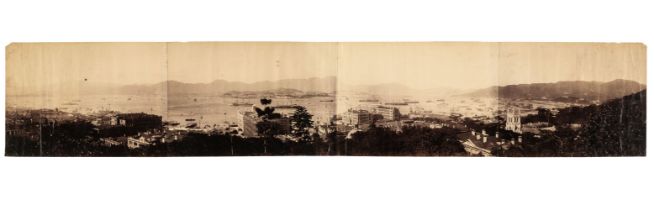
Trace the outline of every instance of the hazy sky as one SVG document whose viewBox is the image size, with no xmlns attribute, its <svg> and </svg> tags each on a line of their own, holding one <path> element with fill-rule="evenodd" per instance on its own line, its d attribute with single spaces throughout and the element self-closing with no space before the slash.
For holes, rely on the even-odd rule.
<svg viewBox="0 0 654 210">
<path fill-rule="evenodd" d="M 206 83 L 219 79 L 233 81 L 251 82 L 295 78 L 338 76 L 339 83 L 353 85 L 366 84 L 397 83 L 420 89 L 447 87 L 470 89 L 499 85 L 539 82 L 553 82 L 567 80 L 607 81 L 617 79 L 627 79 L 646 84 L 645 46 L 640 44 L 549 43 L 504 43 L 446 42 L 372 43 L 304 43 L 282 42 L 193 42 L 189 43 L 20 43 L 7 46 L 7 70 L 7 94 L 28 94 L 39 91 L 62 92 L 73 92 L 78 90 L 81 84 L 93 85 L 106 84 L 124 85 L 129 84 L 151 84 L 167 80 L 174 80 L 192 83 Z"/>
<path fill-rule="evenodd" d="M 627 79 L 646 84 L 645 47 L 639 44 L 603 44 L 581 43 L 488 43 L 424 42 L 422 43 L 341 43 L 339 61 L 339 82 L 349 84 L 399 83 L 420 89 L 425 89 L 441 87 L 451 87 L 465 89 L 483 88 L 494 85 L 503 85 L 540 82 L 552 82 L 568 80 L 607 81 L 618 79 Z"/>
<path fill-rule="evenodd" d="M 164 81 L 167 77 L 165 54 L 166 45 L 162 43 L 15 43 L 6 47 L 6 78 L 7 94 L 33 94 L 46 91 L 51 93 L 60 94 L 78 92 L 81 85 L 91 85 L 114 84 L 118 85 L 131 84 L 146 84 Z"/>
<path fill-rule="evenodd" d="M 387 83 L 398 83 L 419 89 L 425 89 L 443 87 L 468 88 L 475 87 L 486 87 L 497 82 L 497 44 L 491 43 L 426 43 L 344 43 L 340 44 L 339 68 L 339 83 L 353 85 Z"/>
<path fill-rule="evenodd" d="M 646 84 L 646 47 L 641 44 L 621 44 L 571 43 L 500 43 L 499 72 L 498 76 L 500 85 L 541 82 L 553 82 L 565 80 L 604 81 L 609 81 L 617 79 L 626 79 L 636 81 L 642 84 Z"/>
<path fill-rule="evenodd" d="M 168 44 L 169 79 L 186 82 L 199 83 L 207 83 L 219 79 L 231 81 L 252 82 L 271 80 L 318 77 L 336 76 L 337 43 L 331 43 L 256 42 L 209 42 L 205 43 L 193 42 L 191 43 L 172 43 Z"/>
</svg>

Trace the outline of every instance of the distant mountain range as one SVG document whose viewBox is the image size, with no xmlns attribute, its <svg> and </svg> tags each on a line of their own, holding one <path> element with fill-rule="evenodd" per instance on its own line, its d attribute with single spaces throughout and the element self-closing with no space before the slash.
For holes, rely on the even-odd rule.
<svg viewBox="0 0 654 210">
<path fill-rule="evenodd" d="M 401 84 L 393 83 L 370 85 L 343 85 L 337 88 L 337 77 L 324 77 L 322 78 L 292 79 L 288 79 L 273 81 L 266 81 L 251 83 L 237 82 L 221 80 L 217 80 L 210 83 L 189 83 L 174 81 L 168 81 L 155 84 L 145 85 L 129 85 L 120 87 L 117 91 L 123 94 L 159 94 L 166 93 L 170 96 L 193 95 L 205 95 L 215 96 L 229 94 L 246 94 L 250 92 L 254 92 L 263 93 L 271 91 L 277 93 L 281 91 L 288 90 L 299 91 L 304 93 L 293 93 L 294 95 L 327 93 L 330 94 L 339 91 L 352 91 L 370 94 L 379 95 L 408 96 L 419 94 L 428 94 L 440 96 L 445 96 L 462 92 L 456 89 L 442 87 L 425 90 L 417 90 Z"/>
<path fill-rule="evenodd" d="M 457 89 L 443 87 L 420 90 L 412 88 L 402 84 L 392 83 L 369 85 L 353 85 L 341 84 L 337 88 L 337 77 L 324 77 L 323 78 L 289 79 L 249 83 L 218 80 L 208 83 L 187 83 L 175 81 L 169 81 L 147 85 L 129 85 L 116 88 L 107 87 L 101 88 L 97 87 L 84 90 L 85 93 L 113 93 L 142 95 L 165 94 L 171 97 L 193 95 L 216 96 L 223 96 L 228 93 L 235 94 L 242 94 L 250 92 L 279 92 L 283 90 L 303 93 L 292 93 L 291 95 L 326 93 L 331 94 L 337 91 L 351 91 L 376 95 L 410 96 L 424 94 L 439 96 L 492 97 L 498 96 L 503 99 L 519 99 L 546 100 L 566 102 L 601 102 L 635 93 L 645 89 L 646 86 L 637 82 L 628 80 L 615 80 L 608 82 L 582 81 L 564 81 L 552 83 L 541 83 L 495 86 L 465 93 Z"/>
<path fill-rule="evenodd" d="M 221 95 L 225 97 L 238 98 L 252 98 L 273 97 L 301 98 L 322 97 L 331 96 L 327 93 L 322 92 L 306 91 L 302 91 L 295 89 L 282 88 L 280 89 L 275 89 L 259 91 L 230 91 Z"/>
<path fill-rule="evenodd" d="M 221 80 L 216 80 L 210 83 L 187 83 L 175 81 L 168 81 L 151 85 L 130 85 L 121 87 L 119 92 L 127 94 L 151 94 L 160 93 L 165 90 L 169 96 L 188 95 L 222 95 L 225 93 L 237 91 L 263 91 L 289 89 L 306 92 L 332 93 L 336 91 L 336 77 L 326 77 L 322 78 L 292 79 L 288 79 L 273 81 L 265 81 L 252 83 L 236 82 Z"/>
<path fill-rule="evenodd" d="M 644 90 L 647 86 L 634 81 L 618 79 L 608 82 L 582 81 L 564 81 L 553 83 L 539 83 L 501 86 L 496 86 L 475 91 L 460 96 L 473 97 L 494 97 L 498 96 L 503 99 L 524 99 L 547 100 L 567 102 L 589 102 L 596 101 L 603 102 L 612 99 L 618 98 Z"/>
</svg>

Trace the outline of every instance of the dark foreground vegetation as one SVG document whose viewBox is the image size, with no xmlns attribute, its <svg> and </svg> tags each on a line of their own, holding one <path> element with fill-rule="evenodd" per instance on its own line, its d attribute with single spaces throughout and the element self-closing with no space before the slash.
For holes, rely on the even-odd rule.
<svg viewBox="0 0 654 210">
<path fill-rule="evenodd" d="M 380 156 L 439 155 L 445 156 L 460 155 L 467 155 L 462 145 L 455 139 L 456 130 L 441 131 L 417 128 L 407 128 L 406 132 L 400 133 L 384 128 L 372 128 L 367 132 L 356 133 L 353 138 L 346 140 L 345 136 L 332 134 L 325 141 L 317 136 L 308 141 L 283 141 L 272 137 L 254 138 L 244 138 L 222 134 L 218 135 L 212 135 L 201 133 L 190 133 L 181 140 L 168 143 L 160 143 L 140 148 L 130 149 L 125 145 L 107 146 L 97 139 L 84 134 L 86 132 L 78 125 L 63 125 L 55 128 L 57 135 L 43 135 L 41 142 L 19 138 L 7 138 L 6 155 L 11 156 L 233 156 L 280 155 L 357 155 Z"/>
<path fill-rule="evenodd" d="M 526 121 L 547 121 L 556 127 L 556 131 L 542 134 L 540 138 L 535 138 L 533 134 L 523 134 L 524 144 L 516 145 L 506 149 L 495 148 L 492 154 L 496 156 L 583 156 L 592 157 L 615 156 L 646 156 L 646 90 L 637 93 L 609 101 L 600 105 L 592 105 L 584 107 L 571 107 L 560 110 L 556 116 L 546 110 L 539 110 L 539 114 L 526 117 Z M 571 128 L 572 124 L 577 124 L 581 127 L 577 129 Z"/>
<path fill-rule="evenodd" d="M 330 133 L 321 138 L 316 134 L 310 135 L 301 129 L 293 130 L 292 135 L 299 137 L 300 141 L 285 141 L 275 138 L 274 132 L 259 138 L 245 138 L 224 134 L 188 133 L 181 139 L 167 143 L 157 143 L 139 148 L 129 149 L 125 143 L 109 146 L 99 139 L 109 134 L 96 132 L 96 128 L 88 122 L 69 122 L 40 127 L 36 130 L 22 129 L 27 131 L 22 135 L 6 135 L 6 146 L 5 155 L 10 156 L 233 156 L 284 155 L 341 155 L 364 156 L 464 156 L 468 155 L 456 135 L 466 131 L 449 128 L 404 127 L 402 133 L 386 128 L 373 126 L 366 131 L 355 132 L 349 135 Z M 525 117 L 524 122 L 547 122 L 556 127 L 555 131 L 542 133 L 537 136 L 530 133 L 521 134 L 522 143 L 509 146 L 492 148 L 493 156 L 531 157 L 564 156 L 646 156 L 646 92 L 642 92 L 609 101 L 603 104 L 561 109 L 556 115 L 546 110 L 539 110 L 538 114 Z M 500 132 L 499 137 L 507 139 L 517 138 L 515 133 L 500 130 L 498 125 L 478 125 L 473 122 L 463 121 L 467 128 L 482 127 L 491 133 Z M 292 120 L 299 122 L 305 121 L 311 116 L 305 113 L 304 117 Z M 307 128 L 311 123 L 300 123 Z M 38 138 L 34 137 L 37 132 Z"/>
</svg>

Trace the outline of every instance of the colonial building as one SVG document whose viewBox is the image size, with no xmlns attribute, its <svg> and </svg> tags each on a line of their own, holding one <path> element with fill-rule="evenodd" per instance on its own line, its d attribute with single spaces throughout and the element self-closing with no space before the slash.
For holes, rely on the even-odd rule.
<svg viewBox="0 0 654 210">
<path fill-rule="evenodd" d="M 366 127 L 370 125 L 371 123 L 371 115 L 368 111 L 364 110 L 354 110 L 350 109 L 343 115 L 342 119 L 343 123 L 348 124 L 346 125 L 351 125 L 359 127 Z"/>
<path fill-rule="evenodd" d="M 379 106 L 374 109 L 374 113 L 382 115 L 384 120 L 388 120 L 392 121 L 399 120 L 401 115 L 399 109 L 394 107 L 384 106 Z"/>
<path fill-rule="evenodd" d="M 251 111 L 241 111 L 239 112 L 238 113 L 238 119 L 237 117 L 239 127 L 243 129 L 242 134 L 245 137 L 257 137 L 258 135 L 256 124 L 261 121 L 260 120 L 256 114 L 257 113 L 255 113 Z"/>
<path fill-rule="evenodd" d="M 495 132 L 494 134 L 490 134 L 485 131 L 486 130 L 476 131 L 473 129 L 468 132 L 462 133 L 458 135 L 459 140 L 463 145 L 465 150 L 469 153 L 475 155 L 479 154 L 485 156 L 492 156 L 491 152 L 492 148 L 497 147 L 501 147 L 507 149 L 510 145 L 514 145 L 523 142 L 520 135 L 517 140 L 515 139 L 506 140 L 499 137 L 499 132 Z"/>
<path fill-rule="evenodd" d="M 242 128 L 242 135 L 245 137 L 259 137 L 260 135 L 257 128 L 256 124 L 262 121 L 257 115 L 257 114 L 251 111 L 241 111 L 237 113 L 238 115 L 238 126 Z M 279 134 L 290 134 L 291 129 L 291 125 L 290 118 L 286 116 L 281 117 L 283 118 L 267 120 L 278 125 L 280 125 L 276 127 L 279 129 Z"/>
<path fill-rule="evenodd" d="M 118 118 L 116 114 L 106 114 L 108 115 L 103 115 L 98 117 L 91 121 L 92 124 L 98 127 L 104 127 L 117 126 L 119 122 L 118 123 Z"/>
<path fill-rule="evenodd" d="M 110 120 L 115 123 L 117 121 L 119 125 L 123 126 L 136 128 L 141 129 L 158 129 L 162 128 L 163 124 L 161 116 L 154 115 L 142 113 L 127 113 L 123 114 L 116 114 L 117 120 Z"/>
<path fill-rule="evenodd" d="M 146 141 L 145 137 L 141 136 L 137 136 L 139 137 L 128 137 L 127 144 L 129 149 L 134 149 L 139 148 L 143 146 L 149 146 L 150 144 L 150 142 Z"/>
<path fill-rule="evenodd" d="M 517 133 L 522 133 L 522 128 L 520 112 L 519 110 L 507 110 L 506 119 L 505 129 Z"/>
</svg>

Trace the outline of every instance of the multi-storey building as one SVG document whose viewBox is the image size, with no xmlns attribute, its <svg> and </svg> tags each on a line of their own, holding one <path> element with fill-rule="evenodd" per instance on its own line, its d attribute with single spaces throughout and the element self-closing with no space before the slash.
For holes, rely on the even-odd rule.
<svg viewBox="0 0 654 210">
<path fill-rule="evenodd" d="M 379 106 L 374 109 L 374 113 L 382 115 L 383 119 L 392 121 L 399 120 L 400 118 L 400 113 L 399 109 L 395 107 L 385 106 Z"/>
<path fill-rule="evenodd" d="M 371 115 L 368 111 L 364 110 L 354 110 L 350 109 L 343 115 L 342 120 L 345 124 L 358 126 L 360 127 L 364 127 L 370 124 L 371 122 Z"/>
<path fill-rule="evenodd" d="M 242 135 L 245 137 L 259 137 L 260 135 L 257 128 L 257 124 L 263 120 L 257 116 L 257 114 L 251 111 L 242 111 L 237 113 L 238 118 L 238 125 L 242 130 Z M 273 119 L 267 120 L 276 125 L 276 129 L 278 129 L 278 134 L 289 134 L 291 130 L 291 124 L 290 119 L 286 115 L 281 118 L 277 119 Z"/>
</svg>

